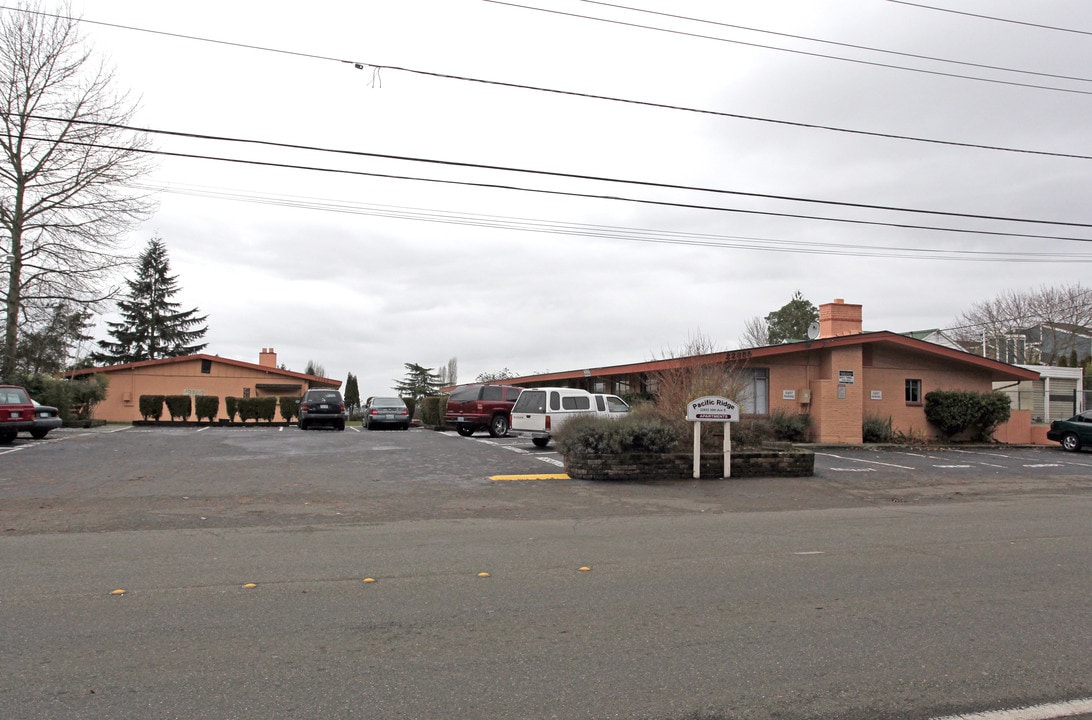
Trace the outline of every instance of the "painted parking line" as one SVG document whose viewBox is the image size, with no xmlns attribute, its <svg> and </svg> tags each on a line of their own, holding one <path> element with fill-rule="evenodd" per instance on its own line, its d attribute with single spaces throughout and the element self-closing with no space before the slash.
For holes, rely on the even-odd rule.
<svg viewBox="0 0 1092 720">
<path fill-rule="evenodd" d="M 508 475 L 500 475 L 492 476 L 488 479 L 495 481 L 511 481 L 534 480 L 571 480 L 571 477 L 564 473 L 557 473 L 553 474 L 530 474 Z"/>
<path fill-rule="evenodd" d="M 1092 713 L 1092 697 L 1064 702 L 1049 703 L 1019 708 L 952 715 L 933 720 L 1053 720 L 1071 717 L 1088 713 Z"/>
<path fill-rule="evenodd" d="M 914 470 L 918 468 L 909 466 L 905 466 L 894 464 L 856 458 L 846 457 L 829 453 L 818 453 L 817 451 L 816 455 L 835 458 L 841 460 L 891 467 L 899 469 Z"/>
</svg>

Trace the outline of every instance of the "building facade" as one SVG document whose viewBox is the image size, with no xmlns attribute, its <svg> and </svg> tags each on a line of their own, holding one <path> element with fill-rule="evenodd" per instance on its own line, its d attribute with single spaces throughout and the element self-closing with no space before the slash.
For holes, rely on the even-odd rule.
<svg viewBox="0 0 1092 720">
<path fill-rule="evenodd" d="M 139 396 L 144 395 L 167 395 L 216 396 L 220 398 L 220 419 L 227 419 L 225 398 L 229 396 L 241 398 L 279 396 L 300 397 L 309 388 L 340 388 L 341 382 L 327 378 L 284 370 L 277 367 L 277 356 L 273 348 L 262 348 L 257 364 L 202 354 L 83 369 L 67 373 L 68 377 L 76 378 L 89 375 L 101 375 L 108 380 L 106 399 L 95 408 L 95 418 L 109 422 L 129 422 L 142 419 L 139 408 Z"/>
<path fill-rule="evenodd" d="M 745 413 L 763 415 L 778 411 L 810 414 L 814 443 L 861 443 L 865 418 L 890 419 L 893 429 L 908 436 L 932 440 L 937 434 L 924 416 L 925 395 L 934 390 L 991 392 L 995 383 L 1039 380 L 1039 373 L 1035 369 L 1022 368 L 907 335 L 887 331 L 864 332 L 862 307 L 839 300 L 820 306 L 819 335 L 809 340 L 721 353 L 513 378 L 504 382 L 526 387 L 554 385 L 584 388 L 596 392 L 656 394 L 656 381 L 665 371 L 688 364 L 717 364 L 746 388 L 737 399 Z M 1016 409 L 1005 431 L 1006 437 L 1030 437 L 1031 411 Z"/>
</svg>

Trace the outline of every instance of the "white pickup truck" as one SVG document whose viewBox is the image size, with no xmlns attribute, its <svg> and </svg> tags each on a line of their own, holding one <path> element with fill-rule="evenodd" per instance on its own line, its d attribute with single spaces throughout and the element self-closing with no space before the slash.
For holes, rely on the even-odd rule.
<svg viewBox="0 0 1092 720">
<path fill-rule="evenodd" d="M 594 414 L 599 416 L 618 418 L 629 412 L 629 406 L 618 396 L 606 394 L 593 394 L 581 389 L 557 387 L 523 389 L 511 410 L 510 431 L 516 434 L 529 434 L 537 447 L 544 447 L 548 444 L 552 434 L 571 417 L 580 414 Z"/>
</svg>

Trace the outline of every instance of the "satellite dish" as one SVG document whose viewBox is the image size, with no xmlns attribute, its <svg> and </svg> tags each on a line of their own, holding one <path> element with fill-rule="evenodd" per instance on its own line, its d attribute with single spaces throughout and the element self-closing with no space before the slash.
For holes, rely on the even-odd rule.
<svg viewBox="0 0 1092 720">
<path fill-rule="evenodd" d="M 809 340 L 813 340 L 818 338 L 820 333 L 820 326 L 818 322 L 812 322 L 809 326 L 807 330 L 807 336 Z"/>
</svg>

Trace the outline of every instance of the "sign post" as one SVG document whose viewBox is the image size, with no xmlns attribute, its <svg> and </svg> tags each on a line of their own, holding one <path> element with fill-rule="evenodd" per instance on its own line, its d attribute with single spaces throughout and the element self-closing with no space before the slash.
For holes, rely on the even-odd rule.
<svg viewBox="0 0 1092 720">
<path fill-rule="evenodd" d="M 693 475 L 694 479 L 700 479 L 700 435 L 701 423 L 705 421 L 725 423 L 724 431 L 723 450 L 724 463 L 723 478 L 730 478 L 731 454 L 731 444 L 730 431 L 731 423 L 739 420 L 739 405 L 728 398 L 717 396 L 704 396 L 688 403 L 687 420 L 694 423 L 694 448 Z"/>
</svg>

